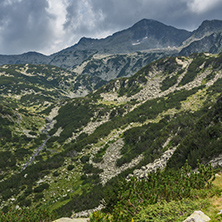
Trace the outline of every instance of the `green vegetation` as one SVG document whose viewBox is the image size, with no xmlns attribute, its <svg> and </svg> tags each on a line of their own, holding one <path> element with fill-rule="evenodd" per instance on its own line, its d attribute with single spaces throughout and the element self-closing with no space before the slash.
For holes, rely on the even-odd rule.
<svg viewBox="0 0 222 222">
<path fill-rule="evenodd" d="M 122 156 L 117 162 L 117 166 L 120 166 L 125 163 L 130 161 L 141 153 L 145 152 L 146 161 L 150 162 L 160 155 L 159 149 L 163 144 L 171 133 L 174 127 L 175 134 L 176 132 L 175 125 L 178 124 L 179 126 L 179 121 L 186 116 L 193 119 L 190 121 L 195 121 L 192 115 L 189 116 L 189 113 L 183 113 L 180 118 L 172 119 L 167 115 L 161 120 L 156 123 L 152 123 L 146 124 L 140 127 L 135 127 L 131 129 L 126 131 L 123 136 L 125 143 L 125 145 L 122 150 Z M 179 110 L 181 107 L 181 102 L 185 100 L 188 96 L 197 91 L 199 89 L 194 89 L 190 91 L 180 91 L 173 93 L 169 94 L 168 98 L 165 98 L 150 100 L 145 103 L 139 107 L 135 110 L 125 116 L 126 120 L 134 121 L 143 122 L 147 120 L 156 118 L 159 114 L 165 110 L 175 108 Z"/>
<path fill-rule="evenodd" d="M 189 66 L 186 74 L 181 81 L 179 85 L 180 86 L 182 86 L 194 80 L 197 75 L 198 75 L 200 71 L 204 71 L 201 69 L 201 65 L 203 65 L 206 60 L 206 56 L 203 54 L 198 54 L 200 55 L 195 54 L 191 57 L 195 57 L 194 58 L 190 65 Z"/>
<path fill-rule="evenodd" d="M 161 90 L 165 91 L 165 90 L 169 89 L 169 88 L 177 83 L 178 76 L 177 78 L 177 76 L 173 76 L 171 77 L 167 76 L 163 81 L 162 83 Z"/>
<path fill-rule="evenodd" d="M 3 222 L 15 221 L 22 222 L 50 222 L 56 219 L 57 218 L 55 214 L 55 213 L 50 212 L 50 211 L 48 208 L 44 207 L 40 207 L 35 210 L 31 210 L 27 208 L 19 209 L 13 209 L 6 212 L 8 213 L 4 213 L 4 211 L 0 213 L 0 221 Z"/>
<path fill-rule="evenodd" d="M 69 103 L 64 106 L 59 110 L 59 114 L 56 118 L 57 122 L 54 129 L 50 131 L 50 134 L 54 134 L 56 132 L 56 128 L 62 127 L 63 129 L 62 133 L 60 135 L 58 139 L 57 137 L 57 142 L 61 143 L 65 141 L 68 138 L 72 136 L 72 132 L 80 128 L 85 126 L 93 115 L 95 105 L 91 104 L 89 99 L 77 99 L 73 102 Z"/>
<path fill-rule="evenodd" d="M 136 217 L 134 221 L 139 221 L 143 222 L 148 221 L 156 222 L 177 221 L 182 221 L 186 219 L 189 216 L 197 209 L 201 209 L 206 208 L 209 206 L 209 202 L 206 200 L 199 200 L 199 201 L 186 198 L 179 201 L 177 201 L 173 200 L 169 202 L 163 201 L 161 203 L 157 203 L 149 206 L 141 210 Z"/>
<path fill-rule="evenodd" d="M 109 146 L 107 143 L 103 148 L 98 151 L 94 157 L 93 160 L 95 163 L 102 162 L 103 158 L 103 156 L 108 148 Z"/>
<path fill-rule="evenodd" d="M 160 88 L 163 92 L 164 91 L 168 89 L 177 83 L 178 79 L 179 76 L 185 71 L 184 69 L 180 69 L 177 73 L 171 76 L 170 77 L 168 73 L 167 72 L 167 76 L 162 82 L 162 84 Z M 171 72 L 175 71 L 179 70 L 178 69 L 176 70 L 172 70 Z"/>
<path fill-rule="evenodd" d="M 145 222 L 147 217 L 154 221 L 160 216 L 165 220 L 179 220 L 186 217 L 198 204 L 204 209 L 209 207 L 206 201 L 207 196 L 218 192 L 212 187 L 207 189 L 207 181 L 209 177 L 209 168 L 204 168 L 206 179 L 194 173 L 186 174 L 181 181 L 181 168 L 187 160 L 192 169 L 197 167 L 196 159 L 205 164 L 222 153 L 221 138 L 222 132 L 221 120 L 222 106 L 221 92 L 222 78 L 215 79 L 221 72 L 221 55 L 207 56 L 203 54 L 198 54 L 188 58 L 166 58 L 148 65 L 130 78 L 120 78 L 111 82 L 85 97 L 71 99 L 66 96 L 65 92 L 75 92 L 82 83 L 86 85 L 95 83 L 97 77 L 80 76 L 76 78 L 74 73 L 49 66 L 19 65 L 2 67 L 1 73 L 6 72 L 6 77 L 2 73 L 0 80 L 4 83 L 1 89 L 0 100 L 0 201 L 6 216 L 8 210 L 17 206 L 25 211 L 26 206 L 31 211 L 36 210 L 44 203 L 59 216 L 71 216 L 72 211 L 77 212 L 98 206 L 102 199 L 106 200 L 107 206 L 106 211 L 110 213 L 98 212 L 92 215 L 92 220 L 98 217 L 102 220 L 137 221 L 142 217 Z M 131 179 L 128 183 L 120 178 L 125 178 L 136 169 L 140 169 L 160 157 L 166 150 L 178 148 L 169 160 L 165 171 L 154 174 L 150 174 L 146 180 Z M 99 168 L 107 163 L 103 156 L 114 145 L 110 143 L 122 141 L 124 146 L 118 148 L 116 160 L 116 167 L 120 167 L 127 162 L 130 166 L 132 160 L 139 156 L 144 158 L 133 167 L 125 170 L 117 175 L 110 170 L 112 179 L 107 182 L 103 180 L 107 171 Z M 186 87 L 186 83 L 194 80 L 196 76 L 206 71 L 206 75 L 192 89 Z M 21 171 L 23 166 L 45 141 L 46 145 L 25 170 Z M 146 94 L 145 89 L 150 80 L 157 90 L 153 95 Z M 177 83 L 184 87 L 173 91 L 166 91 Z M 182 67 L 179 61 L 189 62 L 192 58 L 192 63 L 187 67 Z M 178 204 L 179 211 L 171 211 Z M 47 115 L 54 116 L 52 122 Z M 179 83 L 182 74 L 185 78 Z M 128 70 L 127 63 L 123 70 Z M 88 89 L 92 90 L 90 85 Z"/>
<path fill-rule="evenodd" d="M 36 193 L 40 193 L 44 190 L 49 188 L 49 184 L 45 183 L 42 184 L 38 186 L 39 187 L 34 188 L 34 192 Z"/>
<path fill-rule="evenodd" d="M 0 168 L 4 168 L 3 169 L 6 167 L 14 167 L 16 164 L 16 160 L 13 154 L 9 151 L 4 151 L 6 152 L 0 152 Z"/>
<path fill-rule="evenodd" d="M 194 129 L 187 135 L 181 143 L 172 157 L 169 161 L 167 166 L 170 170 L 170 168 L 179 168 L 185 163 L 186 159 L 192 167 L 196 167 L 196 159 L 200 159 L 205 162 L 209 161 L 220 154 L 222 149 L 221 144 L 222 144 L 221 139 L 222 126 L 220 121 L 222 116 L 222 98 L 220 97 L 212 108 L 199 119 L 195 125 Z"/>
<path fill-rule="evenodd" d="M 211 196 L 220 194 L 220 190 L 216 188 L 212 188 L 212 181 L 214 180 L 212 166 L 206 167 L 198 163 L 198 173 L 193 172 L 187 162 L 181 170 L 173 171 L 168 171 L 152 173 L 145 179 L 139 180 L 133 177 L 128 182 L 124 179 L 119 181 L 116 185 L 108 189 L 105 196 L 106 209 L 103 211 L 110 213 L 110 215 L 99 213 L 94 213 L 91 217 L 91 221 L 111 221 L 131 221 L 132 219 L 136 221 L 182 221 L 198 207 L 205 208 L 210 204 L 204 200 L 211 192 Z M 199 197 L 203 200 L 198 201 Z M 173 208 L 177 205 L 176 209 Z"/>
</svg>

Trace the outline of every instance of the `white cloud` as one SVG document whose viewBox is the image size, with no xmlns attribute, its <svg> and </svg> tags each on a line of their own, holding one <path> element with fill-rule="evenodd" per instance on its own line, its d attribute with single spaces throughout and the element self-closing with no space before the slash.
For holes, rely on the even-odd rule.
<svg viewBox="0 0 222 222">
<path fill-rule="evenodd" d="M 99 9 L 95 11 L 92 6 L 93 4 L 91 0 L 83 0 L 79 1 L 71 1 L 68 7 L 67 8 L 67 20 L 64 28 L 77 30 L 91 31 L 95 29 L 100 21 L 101 23 L 104 19 L 104 15 L 100 9 Z"/>
<path fill-rule="evenodd" d="M 52 37 L 51 45 L 48 45 L 43 49 L 45 54 L 50 54 L 62 48 L 67 46 L 64 41 L 66 34 L 66 33 L 63 26 L 66 21 L 66 15 L 67 13 L 66 8 L 68 5 L 68 0 L 47 0 L 48 2 L 49 7 L 47 9 L 48 13 L 51 15 L 50 24 L 51 30 L 53 33 Z"/>
<path fill-rule="evenodd" d="M 54 26 L 56 34 L 60 35 L 64 34 L 60 32 L 63 32 L 63 24 L 65 23 L 66 19 L 66 8 L 68 4 L 67 0 L 48 0 L 49 8 L 48 6 L 47 10 L 50 14 L 54 16 L 52 22 Z"/>
<path fill-rule="evenodd" d="M 63 26 L 66 36 L 64 36 L 65 41 L 68 45 L 72 45 L 76 43 L 80 38 L 83 37 L 101 38 L 106 36 L 112 33 L 110 30 L 108 31 L 101 28 L 100 25 L 104 23 L 105 15 L 100 8 L 95 9 L 93 8 L 93 4 L 94 2 L 90 0 L 73 1 L 75 0 L 71 1 L 68 1 L 69 4 L 67 5 L 66 12 L 66 20 Z"/>
<path fill-rule="evenodd" d="M 190 10 L 195 13 L 205 13 L 205 12 L 210 10 L 216 7 L 217 5 L 217 4 L 221 3 L 221 0 L 193 0 L 189 2 L 187 3 L 189 4 L 187 4 Z"/>
</svg>

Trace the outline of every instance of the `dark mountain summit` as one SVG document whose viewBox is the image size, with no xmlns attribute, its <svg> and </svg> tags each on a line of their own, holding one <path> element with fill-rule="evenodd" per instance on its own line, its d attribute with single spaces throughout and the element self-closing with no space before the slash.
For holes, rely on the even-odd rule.
<svg viewBox="0 0 222 222">
<path fill-rule="evenodd" d="M 221 32 L 222 30 L 222 21 L 220 20 L 206 20 L 205 22 L 204 20 L 197 30 L 194 31 L 193 34 L 195 37 L 199 37 L 200 38 L 207 34 L 216 33 Z"/>
<path fill-rule="evenodd" d="M 203 21 L 201 25 L 197 29 L 193 31 L 191 36 L 186 40 L 183 43 L 184 47 L 186 44 L 186 46 L 190 44 L 195 41 L 198 41 L 206 37 L 207 36 L 209 36 L 214 33 L 217 34 L 221 32 L 222 32 L 222 21 L 220 20 L 205 20 L 207 21 Z M 201 52 L 201 48 L 199 48 L 197 52 Z"/>
<path fill-rule="evenodd" d="M 115 54 L 116 53 L 123 53 L 132 52 L 140 50 L 145 50 L 159 48 L 173 47 L 177 47 L 181 45 L 183 41 L 190 37 L 192 33 L 185 30 L 178 29 L 171 26 L 166 25 L 157 21 L 148 19 L 143 19 L 131 27 L 127 29 L 113 34 L 113 35 L 101 40 L 88 38 L 82 38 L 77 45 L 74 46 L 73 49 L 83 50 L 84 49 L 93 49 L 98 50 L 99 53 L 103 53 L 106 52 Z"/>
</svg>

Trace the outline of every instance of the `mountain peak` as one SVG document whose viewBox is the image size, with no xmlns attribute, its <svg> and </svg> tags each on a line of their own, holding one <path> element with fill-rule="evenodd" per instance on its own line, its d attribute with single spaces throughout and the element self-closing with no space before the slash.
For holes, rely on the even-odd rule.
<svg viewBox="0 0 222 222">
<path fill-rule="evenodd" d="M 147 39 L 146 43 L 149 43 L 144 45 L 146 49 L 147 45 L 148 47 L 149 48 L 157 48 L 172 47 L 181 45 L 181 43 L 191 35 L 191 33 L 185 30 L 178 29 L 174 27 L 170 26 L 167 25 L 158 21 L 150 19 L 142 19 L 130 28 L 129 29 L 133 34 L 133 40 L 137 40 L 135 41 Z"/>
<path fill-rule="evenodd" d="M 85 42 L 94 41 L 96 39 L 91 38 L 83 37 L 79 40 L 78 44 L 85 43 Z"/>
<path fill-rule="evenodd" d="M 140 25 L 151 24 L 160 23 L 162 23 L 158 21 L 153 19 L 148 19 L 144 18 L 142 19 L 133 25 L 133 26 Z"/>
<path fill-rule="evenodd" d="M 30 52 L 26 52 L 21 55 L 25 56 L 46 56 L 43 54 L 38 52 L 32 51 L 28 51 Z"/>
<path fill-rule="evenodd" d="M 217 27 L 217 28 L 221 27 L 222 23 L 222 20 L 219 20 L 215 19 L 213 20 L 205 20 L 201 23 L 200 27 L 210 26 Z"/>
<path fill-rule="evenodd" d="M 150 19 L 145 19 L 145 18 L 141 20 L 136 23 L 131 27 L 128 29 L 132 29 L 140 27 L 145 28 L 150 27 L 148 28 L 153 27 L 158 29 L 160 27 L 170 27 L 156 20 Z"/>
<path fill-rule="evenodd" d="M 194 31 L 195 36 L 198 37 L 204 36 L 206 34 L 210 34 L 214 32 L 218 32 L 222 31 L 222 20 L 218 20 L 214 19 L 216 20 L 206 20 L 202 22 L 202 23 L 198 28 L 198 29 Z"/>
</svg>

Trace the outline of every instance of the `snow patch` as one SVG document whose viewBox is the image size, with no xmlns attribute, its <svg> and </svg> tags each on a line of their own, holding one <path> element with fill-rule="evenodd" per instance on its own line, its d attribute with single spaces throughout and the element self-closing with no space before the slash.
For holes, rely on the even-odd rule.
<svg viewBox="0 0 222 222">
<path fill-rule="evenodd" d="M 132 43 L 133 46 L 138 45 L 141 43 L 140 40 L 138 40 L 134 43 Z"/>
</svg>

